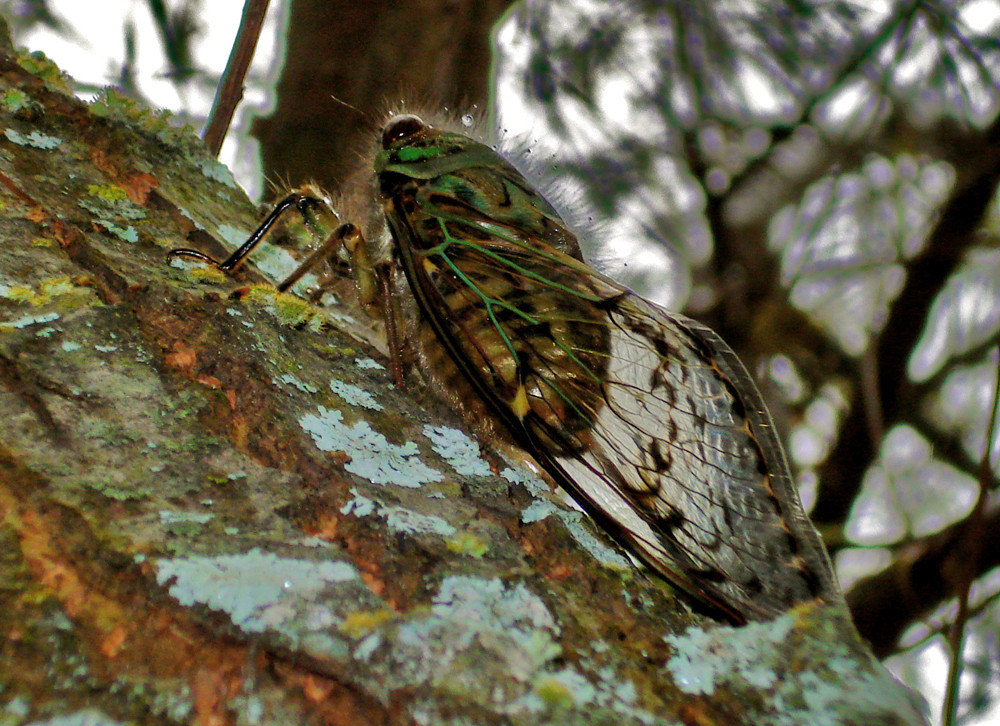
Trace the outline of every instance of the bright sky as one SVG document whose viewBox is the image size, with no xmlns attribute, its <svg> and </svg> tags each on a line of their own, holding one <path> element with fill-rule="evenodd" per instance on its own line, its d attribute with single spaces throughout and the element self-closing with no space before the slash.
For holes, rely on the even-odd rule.
<svg viewBox="0 0 1000 726">
<path fill-rule="evenodd" d="M 94 12 L 95 3 L 53 1 L 50 5 L 78 36 L 72 38 L 40 26 L 14 40 L 30 50 L 42 50 L 62 68 L 80 82 L 98 87 L 106 86 L 115 80 L 125 54 L 124 25 L 131 20 L 135 25 L 136 75 L 140 90 L 153 105 L 179 112 L 190 110 L 201 117 L 193 122 L 197 129 L 211 106 L 214 90 L 192 83 L 181 98 L 176 86 L 163 76 L 166 69 L 162 45 L 145 0 L 100 0 L 100 12 Z M 201 68 L 217 77 L 224 70 L 238 27 L 245 0 L 213 0 L 204 3 L 199 19 L 201 31 L 195 39 L 193 56 Z M 276 76 L 279 69 L 275 67 L 277 30 L 282 24 L 285 0 L 271 0 L 268 18 L 261 36 L 250 74 L 265 78 Z M 259 196 L 260 186 L 256 149 L 252 142 L 244 142 L 240 148 L 227 138 L 219 158 L 229 166 L 253 199 Z M 270 84 L 250 80 L 233 126 L 241 128 L 251 114 L 265 113 L 268 100 L 265 91 Z"/>
</svg>

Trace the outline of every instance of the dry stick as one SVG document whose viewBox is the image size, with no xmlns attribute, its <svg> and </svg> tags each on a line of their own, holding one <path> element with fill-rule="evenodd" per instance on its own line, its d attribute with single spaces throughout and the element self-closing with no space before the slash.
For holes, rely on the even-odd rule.
<svg viewBox="0 0 1000 726">
<path fill-rule="evenodd" d="M 993 440 L 996 434 L 1000 404 L 1000 369 L 998 369 L 990 419 L 985 436 L 984 448 L 979 467 L 979 493 L 973 510 L 970 514 L 968 527 L 964 538 L 965 555 L 959 573 L 958 611 L 949 636 L 950 659 L 945 701 L 942 710 L 942 726 L 953 726 L 957 714 L 960 680 L 962 668 L 962 649 L 965 626 L 969 616 L 969 594 L 981 554 L 985 515 L 985 508 L 991 482 L 994 478 L 990 457 Z"/>
<path fill-rule="evenodd" d="M 243 82 L 255 51 L 270 0 L 246 0 L 240 24 L 231 54 L 219 83 L 203 136 L 204 141 L 211 155 L 217 157 L 232 120 L 236 107 L 243 96 Z"/>
</svg>

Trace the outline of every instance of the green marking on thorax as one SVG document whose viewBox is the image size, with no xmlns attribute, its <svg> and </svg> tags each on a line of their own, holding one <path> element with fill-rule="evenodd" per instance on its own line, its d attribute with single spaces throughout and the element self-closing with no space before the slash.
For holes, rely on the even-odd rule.
<svg viewBox="0 0 1000 726">
<path fill-rule="evenodd" d="M 405 146 L 396 151 L 396 158 L 401 162 L 411 162 L 424 160 L 439 155 L 442 151 L 439 147 L 435 146 L 427 147 Z"/>
<path fill-rule="evenodd" d="M 441 143 L 424 146 L 419 142 L 427 140 L 405 140 L 377 154 L 373 168 L 378 175 L 388 172 L 404 174 L 413 178 L 426 180 L 459 170 L 496 164 L 497 156 L 493 150 L 482 144 L 467 138 L 451 134 L 440 134 L 432 137 Z"/>
</svg>

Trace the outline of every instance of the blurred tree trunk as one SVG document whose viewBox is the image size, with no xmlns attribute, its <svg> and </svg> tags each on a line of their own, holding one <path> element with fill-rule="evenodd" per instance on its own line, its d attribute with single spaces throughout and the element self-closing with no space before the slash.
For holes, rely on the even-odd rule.
<svg viewBox="0 0 1000 726">
<path fill-rule="evenodd" d="M 329 0 L 295 0 L 291 3 L 284 67 L 277 87 L 275 112 L 254 122 L 252 133 L 260 141 L 264 174 L 268 180 L 284 180 L 296 185 L 312 180 L 334 190 L 357 165 L 355 151 L 379 126 L 388 112 L 400 109 L 402 100 L 408 107 L 428 105 L 438 109 L 447 107 L 463 114 L 487 109 L 491 29 L 512 0 L 420 0 L 416 2 Z"/>
</svg>

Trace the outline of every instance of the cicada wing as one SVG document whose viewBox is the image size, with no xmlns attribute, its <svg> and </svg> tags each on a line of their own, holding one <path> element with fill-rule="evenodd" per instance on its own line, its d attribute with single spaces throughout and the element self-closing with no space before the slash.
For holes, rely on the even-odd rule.
<svg viewBox="0 0 1000 726">
<path fill-rule="evenodd" d="M 436 131 L 411 117 L 387 126 L 388 141 L 376 164 L 387 218 L 404 272 L 420 309 L 421 343 L 428 368 L 439 371 L 442 349 L 510 434 L 616 538 L 669 580 L 737 621 L 765 619 L 811 599 L 838 597 L 836 583 L 818 535 L 803 514 L 772 424 L 754 384 L 731 350 L 709 329 L 646 301 L 587 266 L 579 257 L 575 239 L 534 190 L 489 148 L 461 136 Z"/>
<path fill-rule="evenodd" d="M 660 574 L 739 621 L 771 618 L 792 606 L 819 597 L 835 597 L 838 590 L 825 550 L 802 510 L 770 418 L 749 375 L 726 344 L 708 328 L 626 292 L 610 298 L 604 307 L 611 334 L 601 403 L 591 409 L 585 445 L 571 455 L 553 455 L 544 442 L 567 434 L 551 430 L 544 416 L 527 416 L 523 422 L 536 454 L 556 479 Z M 573 386 L 553 380 L 553 386 L 570 395 Z"/>
</svg>

